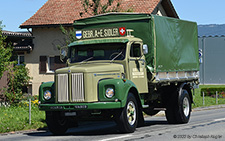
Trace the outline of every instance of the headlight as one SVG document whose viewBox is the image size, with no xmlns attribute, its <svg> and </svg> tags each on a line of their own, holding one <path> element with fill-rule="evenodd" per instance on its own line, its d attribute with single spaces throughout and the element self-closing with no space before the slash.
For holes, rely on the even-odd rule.
<svg viewBox="0 0 225 141">
<path fill-rule="evenodd" d="M 52 94 L 51 93 L 49 90 L 46 90 L 44 93 L 44 99 L 47 100 L 51 99 Z"/>
<path fill-rule="evenodd" d="M 114 89 L 112 88 L 107 88 L 106 93 L 106 97 L 108 98 L 112 98 L 114 95 Z"/>
</svg>

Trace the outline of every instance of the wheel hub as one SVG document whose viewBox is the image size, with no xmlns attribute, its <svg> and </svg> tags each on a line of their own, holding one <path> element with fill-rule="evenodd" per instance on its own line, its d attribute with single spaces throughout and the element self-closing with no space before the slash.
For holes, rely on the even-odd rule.
<svg viewBox="0 0 225 141">
<path fill-rule="evenodd" d="M 136 109 L 135 104 L 131 101 L 130 101 L 127 106 L 127 116 L 128 122 L 130 125 L 134 125 L 134 124 L 136 120 Z"/>
<path fill-rule="evenodd" d="M 183 111 L 185 116 L 188 117 L 190 112 L 190 105 L 189 101 L 187 97 L 186 96 L 183 100 Z"/>
</svg>

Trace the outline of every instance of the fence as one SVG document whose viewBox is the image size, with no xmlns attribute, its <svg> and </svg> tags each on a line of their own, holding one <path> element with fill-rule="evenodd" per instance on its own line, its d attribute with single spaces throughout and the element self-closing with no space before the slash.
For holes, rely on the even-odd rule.
<svg viewBox="0 0 225 141">
<path fill-rule="evenodd" d="M 219 96 L 217 90 L 215 96 L 216 105 L 218 105 L 218 98 Z M 205 105 L 205 93 L 203 92 L 202 91 L 203 103 L 202 103 L 204 107 Z"/>
</svg>

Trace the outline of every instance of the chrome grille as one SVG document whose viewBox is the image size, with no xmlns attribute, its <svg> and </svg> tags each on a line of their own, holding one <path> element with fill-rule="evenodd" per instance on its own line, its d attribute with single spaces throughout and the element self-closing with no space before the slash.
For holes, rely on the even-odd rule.
<svg viewBox="0 0 225 141">
<path fill-rule="evenodd" d="M 83 102 L 85 100 L 84 93 L 84 85 L 83 78 L 84 80 L 83 75 L 83 73 L 73 73 L 72 76 L 72 87 L 71 85 L 72 91 L 72 102 Z"/>
<path fill-rule="evenodd" d="M 58 74 L 58 102 L 69 102 L 69 94 L 68 87 L 69 89 L 68 84 L 68 74 Z"/>
</svg>

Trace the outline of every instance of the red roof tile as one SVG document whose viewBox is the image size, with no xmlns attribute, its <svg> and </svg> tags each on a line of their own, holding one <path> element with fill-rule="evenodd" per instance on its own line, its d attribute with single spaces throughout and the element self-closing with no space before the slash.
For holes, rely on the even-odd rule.
<svg viewBox="0 0 225 141">
<path fill-rule="evenodd" d="M 87 17 L 92 16 L 84 12 L 84 9 L 82 5 L 82 0 L 48 0 L 34 15 L 22 24 L 19 27 L 24 28 L 36 26 L 52 25 L 67 24 L 72 24 L 74 20 Z M 113 4 L 114 7 L 118 1 L 119 2 L 121 3 L 120 8 L 122 11 L 126 11 L 129 7 L 133 12 L 144 13 L 152 13 L 157 6 L 160 2 L 162 0 L 115 0 Z M 81 18 L 80 14 L 81 12 L 85 13 L 85 15 L 84 13 Z M 108 0 L 103 0 L 103 3 L 107 1 Z"/>
</svg>

